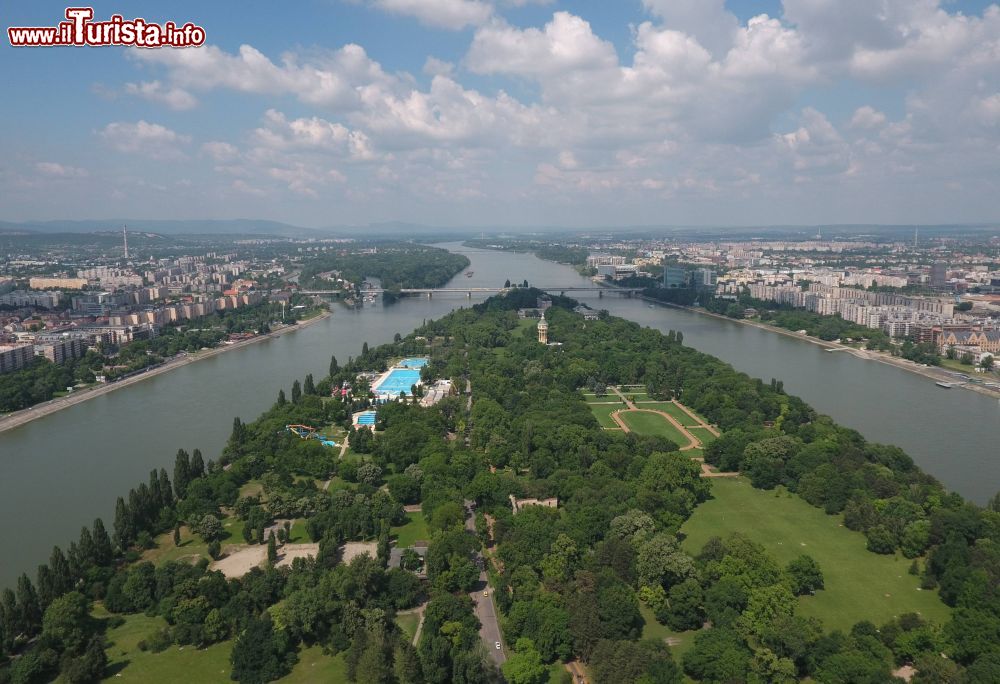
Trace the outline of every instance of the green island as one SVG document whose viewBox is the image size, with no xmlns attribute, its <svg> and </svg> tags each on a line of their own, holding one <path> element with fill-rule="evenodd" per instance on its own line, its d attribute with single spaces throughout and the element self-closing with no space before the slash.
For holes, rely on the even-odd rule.
<svg viewBox="0 0 1000 684">
<path fill-rule="evenodd" d="M 569 298 L 551 297 L 547 346 L 517 312 L 535 306 L 542 292 L 520 288 L 425 324 L 391 344 L 368 348 L 345 364 L 332 357 L 325 377 L 297 380 L 255 421 L 236 419 L 222 453 L 179 450 L 171 472 L 162 467 L 118 500 L 110 532 L 101 520 L 82 526 L 80 537 L 0 596 L 0 682 L 267 682 L 571 682 L 580 675 L 597 684 L 708 682 L 882 683 L 905 677 L 917 682 L 1000 682 L 1000 506 L 978 507 L 944 488 L 896 447 L 874 444 L 785 393 L 780 380 L 756 380 L 683 344 L 683 338 L 605 315 L 586 321 Z M 374 405 L 371 378 L 417 357 L 426 361 L 412 397 Z M 423 391 L 443 379 L 453 389 L 436 397 Z M 357 417 L 374 410 L 371 428 Z"/>
</svg>

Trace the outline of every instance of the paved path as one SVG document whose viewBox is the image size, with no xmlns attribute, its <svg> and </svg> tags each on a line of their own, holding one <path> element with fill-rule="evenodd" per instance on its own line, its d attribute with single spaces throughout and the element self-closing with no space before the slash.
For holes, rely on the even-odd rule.
<svg viewBox="0 0 1000 684">
<path fill-rule="evenodd" d="M 698 422 L 698 426 L 690 426 L 693 427 L 698 427 L 706 429 L 716 437 L 719 437 L 721 433 L 717 428 L 709 424 L 684 405 L 674 399 L 673 403 L 677 406 L 694 420 Z"/>
<path fill-rule="evenodd" d="M 590 684 L 583 667 L 579 662 L 574 660 L 567 663 L 565 665 L 566 670 L 570 672 L 573 678 L 574 684 Z"/>
<path fill-rule="evenodd" d="M 623 410 L 612 412 L 610 416 L 623 432 L 628 433 L 632 431 L 619 414 L 627 412 L 638 412 L 653 413 L 660 416 L 669 422 L 684 436 L 689 440 L 689 444 L 680 448 L 680 452 L 704 447 L 703 442 L 672 416 L 665 412 L 657 410 L 639 408 L 617 388 L 614 387 L 610 389 L 623 400 L 628 408 Z M 737 477 L 740 473 L 719 472 L 704 462 L 704 457 L 695 457 L 691 460 L 699 461 L 701 465 L 701 476 L 706 477 Z M 696 427 L 707 429 L 717 438 L 720 434 L 718 430 L 704 421 L 679 402 L 674 401 L 674 403 L 700 424 Z"/>
<path fill-rule="evenodd" d="M 426 602 L 415 608 L 396 612 L 397 617 L 398 615 L 417 614 L 419 618 L 417 627 L 411 644 L 415 647 L 418 645 L 424 622 L 424 614 L 428 603 Z"/>
<path fill-rule="evenodd" d="M 475 554 L 476 562 L 481 569 L 478 581 L 470 596 L 474 604 L 474 612 L 480 623 L 480 637 L 494 662 L 498 667 L 503 665 L 507 658 L 503 643 L 502 633 L 498 622 L 496 609 L 493 596 L 493 589 L 488 582 L 488 577 L 485 567 L 485 561 L 481 552 L 477 550 Z M 467 532 L 475 535 L 475 515 L 470 509 L 466 510 L 465 528 Z M 501 643 L 501 648 L 496 648 L 497 643 Z"/>
</svg>

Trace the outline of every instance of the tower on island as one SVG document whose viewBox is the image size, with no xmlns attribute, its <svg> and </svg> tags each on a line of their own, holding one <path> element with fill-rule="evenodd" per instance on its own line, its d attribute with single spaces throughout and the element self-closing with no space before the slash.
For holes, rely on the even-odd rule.
<svg viewBox="0 0 1000 684">
<path fill-rule="evenodd" d="M 545 318 L 543 313 L 541 317 L 537 326 L 538 338 L 539 343 L 544 344 L 548 344 L 548 324 Z"/>
</svg>

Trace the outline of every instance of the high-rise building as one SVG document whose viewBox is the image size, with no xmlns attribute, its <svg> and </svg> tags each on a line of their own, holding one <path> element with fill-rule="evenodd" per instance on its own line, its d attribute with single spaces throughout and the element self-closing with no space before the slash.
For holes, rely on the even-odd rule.
<svg viewBox="0 0 1000 684">
<path fill-rule="evenodd" d="M 682 268 L 671 266 L 665 266 L 663 276 L 663 286 L 669 288 L 682 288 L 688 286 L 688 274 L 686 270 Z"/>
<path fill-rule="evenodd" d="M 35 347 L 31 344 L 23 344 L 21 345 L 0 345 L 0 374 L 18 370 L 30 364 L 34 356 L 33 351 Z"/>
<path fill-rule="evenodd" d="M 932 264 L 931 269 L 931 285 L 938 287 L 943 286 L 947 284 L 948 276 L 947 272 L 948 268 L 946 262 L 937 261 Z"/>
</svg>

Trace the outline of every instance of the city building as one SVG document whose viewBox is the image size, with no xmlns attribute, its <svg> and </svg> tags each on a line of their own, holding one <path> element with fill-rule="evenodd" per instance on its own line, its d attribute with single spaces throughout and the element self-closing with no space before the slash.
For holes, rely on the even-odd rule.
<svg viewBox="0 0 1000 684">
<path fill-rule="evenodd" d="M 88 281 L 84 278 L 56 277 L 33 277 L 29 279 L 29 287 L 33 289 L 60 288 L 58 289 L 83 289 L 88 285 Z"/>
<path fill-rule="evenodd" d="M 638 266 L 631 264 L 618 264 L 616 265 L 608 264 L 597 265 L 597 275 L 610 280 L 621 280 L 627 278 L 636 276 L 638 273 Z"/>
<path fill-rule="evenodd" d="M 941 287 L 946 285 L 948 281 L 948 267 L 946 263 L 939 261 L 932 263 L 931 270 L 931 285 L 935 287 Z"/>
<path fill-rule="evenodd" d="M 19 345 L 0 345 L 0 374 L 18 370 L 30 364 L 34 356 L 34 346 L 31 344 L 23 344 Z"/>
<path fill-rule="evenodd" d="M 716 274 L 711 268 L 699 268 L 694 270 L 694 283 L 696 287 L 703 288 L 708 288 L 716 286 Z"/>
<path fill-rule="evenodd" d="M 33 291 L 15 290 L 0 296 L 0 305 L 16 307 L 35 307 L 52 309 L 58 307 L 62 294 L 60 291 Z"/>
<path fill-rule="evenodd" d="M 663 274 L 663 285 L 667 288 L 682 288 L 687 287 L 689 283 L 686 269 L 673 266 L 665 266 Z"/>
<path fill-rule="evenodd" d="M 42 356 L 56 364 L 61 364 L 69 360 L 81 358 L 86 354 L 87 348 L 86 342 L 82 339 L 74 337 L 51 341 L 44 341 L 35 345 L 33 353 L 37 356 Z"/>
<path fill-rule="evenodd" d="M 610 265 L 614 266 L 623 265 L 626 263 L 626 257 L 622 256 L 601 254 L 587 256 L 587 266 L 590 268 L 596 268 L 603 265 Z"/>
<path fill-rule="evenodd" d="M 548 323 L 545 319 L 543 314 L 539 321 L 537 325 L 538 342 L 542 344 L 548 344 Z"/>
</svg>

